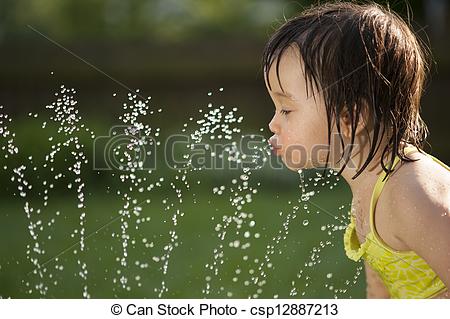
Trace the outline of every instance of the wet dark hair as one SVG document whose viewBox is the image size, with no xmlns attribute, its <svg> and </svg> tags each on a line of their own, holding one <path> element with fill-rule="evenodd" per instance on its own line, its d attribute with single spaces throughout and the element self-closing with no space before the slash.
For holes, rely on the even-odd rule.
<svg viewBox="0 0 450 319">
<path fill-rule="evenodd" d="M 370 151 L 364 164 L 352 179 L 354 179 L 366 168 L 377 152 L 386 133 L 388 141 L 382 153 L 381 165 L 387 176 L 392 172 L 391 168 L 396 154 L 404 161 L 415 161 L 404 154 L 404 149 L 400 147 L 401 142 L 409 143 L 417 147 L 420 153 L 429 131 L 420 116 L 420 101 L 429 67 L 429 50 L 415 35 L 411 29 L 410 22 L 406 23 L 399 15 L 376 3 L 334 2 L 312 6 L 284 23 L 272 36 L 265 47 L 262 60 L 264 75 L 270 89 L 268 71 L 276 60 L 276 74 L 282 90 L 279 72 L 280 59 L 284 51 L 293 45 L 298 48 L 304 67 L 308 95 L 309 87 L 322 93 L 326 109 L 328 124 L 328 143 L 330 144 L 332 119 L 336 124 L 342 147 L 344 143 L 341 132 L 339 119 L 343 113 L 348 114 L 351 124 L 351 142 L 349 153 L 339 174 L 343 171 L 351 156 L 357 124 L 363 113 L 367 114 L 373 134 L 370 143 Z M 389 162 L 386 166 L 383 159 L 389 155 Z M 328 166 L 329 151 L 326 160 Z M 343 153 L 338 162 L 344 157 Z"/>
</svg>

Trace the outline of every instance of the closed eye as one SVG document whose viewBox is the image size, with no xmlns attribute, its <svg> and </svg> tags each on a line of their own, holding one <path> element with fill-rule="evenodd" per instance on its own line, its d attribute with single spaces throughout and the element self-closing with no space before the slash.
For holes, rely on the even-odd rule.
<svg viewBox="0 0 450 319">
<path fill-rule="evenodd" d="M 284 115 L 286 115 L 290 113 L 292 111 L 286 110 L 281 110 L 280 113 Z"/>
</svg>

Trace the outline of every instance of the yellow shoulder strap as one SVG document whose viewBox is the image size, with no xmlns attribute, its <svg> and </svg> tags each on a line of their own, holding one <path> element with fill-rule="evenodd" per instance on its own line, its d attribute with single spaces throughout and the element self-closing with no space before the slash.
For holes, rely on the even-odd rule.
<svg viewBox="0 0 450 319">
<path fill-rule="evenodd" d="M 377 180 L 373 190 L 370 202 L 370 207 L 369 214 L 370 224 L 371 230 L 375 232 L 375 228 L 374 209 L 384 186 L 389 177 L 385 179 L 386 173 L 383 169 Z M 413 146 L 409 146 L 405 148 L 405 155 L 417 149 L 417 148 Z M 396 156 L 393 163 L 392 169 L 394 169 L 397 164 L 400 160 L 401 159 L 397 156 Z"/>
</svg>

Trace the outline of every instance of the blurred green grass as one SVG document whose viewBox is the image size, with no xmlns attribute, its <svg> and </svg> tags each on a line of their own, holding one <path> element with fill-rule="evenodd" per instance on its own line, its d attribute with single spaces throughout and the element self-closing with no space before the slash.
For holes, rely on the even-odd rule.
<svg viewBox="0 0 450 319">
<path fill-rule="evenodd" d="M 126 232 L 130 237 L 125 267 L 119 264 L 123 253 L 121 221 L 117 218 L 124 203 L 117 192 L 127 190 L 126 183 L 121 183 L 117 171 L 98 171 L 92 168 L 93 142 L 87 133 L 78 134 L 81 143 L 86 146 L 84 151 L 90 162 L 83 166 L 81 176 L 85 186 L 85 210 L 78 209 L 76 186 L 66 188 L 76 176 L 66 170 L 72 163 L 70 148 L 62 150 L 50 167 L 45 165 L 44 155 L 51 151 L 51 144 L 64 137 L 55 133 L 57 128 L 49 122 L 43 131 L 40 122 L 49 117 L 45 113 L 36 118 L 15 119 L 12 127 L 16 135 L 15 142 L 21 150 L 5 162 L 10 169 L 1 171 L 0 222 L 0 256 L 0 297 L 29 298 L 41 297 L 35 286 L 44 283 L 48 288 L 45 298 L 81 298 L 85 283 L 92 298 L 157 298 L 163 279 L 168 291 L 161 296 L 168 298 L 252 298 L 256 293 L 263 298 L 334 298 L 364 298 L 364 274 L 354 277 L 361 265 L 346 259 L 342 242 L 343 229 L 328 232 L 332 227 L 346 225 L 345 215 L 351 196 L 348 186 L 342 181 L 330 191 L 329 184 L 312 188 L 321 192 L 311 198 L 308 211 L 298 204 L 300 194 L 298 174 L 285 169 L 262 168 L 251 172 L 249 186 L 259 190 L 241 210 L 254 216 L 245 220 L 241 229 L 233 222 L 230 226 L 224 240 L 219 240 L 216 225 L 223 222 L 224 216 L 232 216 L 236 209 L 229 201 L 237 195 L 230 190 L 233 178 L 239 180 L 241 170 L 207 170 L 188 173 L 189 189 L 175 176 L 180 174 L 159 163 L 158 169 L 151 174 L 138 171 L 137 176 L 148 176 L 147 185 L 165 177 L 162 185 L 148 192 L 132 194 L 139 203 L 150 198 L 150 204 L 142 204 L 141 217 L 150 217 L 149 221 L 137 224 L 137 216 L 132 215 Z M 35 210 L 31 214 L 33 223 L 40 221 L 43 228 L 37 231 L 40 248 L 46 251 L 38 259 L 44 270 L 42 279 L 32 272 L 35 268 L 27 258 L 27 250 L 32 250 L 35 243 L 30 236 L 28 228 L 30 224 L 23 209 L 26 200 Z M 12 168 L 27 164 L 26 179 L 34 186 L 25 199 L 17 196 L 17 183 L 11 180 Z M 152 259 L 163 255 L 172 230 L 176 231 L 179 244 L 171 253 L 166 275 L 162 274 L 163 262 Z M 222 244 L 224 257 L 216 275 L 205 266 L 214 262 L 214 250 Z M 81 252 L 79 242 L 80 216 L 81 211 L 86 212 L 85 250 Z M 52 181 L 54 187 L 49 190 L 48 206 L 43 207 L 43 181 Z M 108 132 L 109 126 L 101 122 L 88 122 L 87 126 L 95 128 L 95 132 Z M 299 209 L 290 222 L 288 234 L 284 230 L 283 223 L 297 204 Z M 236 240 L 251 243 L 247 249 L 229 247 Z M 87 264 L 88 278 L 85 282 L 79 274 L 82 262 Z M 182 191 L 183 202 L 179 203 L 170 182 Z M 172 217 L 178 208 L 181 212 L 177 226 L 173 226 Z M 213 187 L 225 186 L 224 195 L 213 194 Z M 211 288 L 208 294 L 203 293 L 209 275 Z M 130 290 L 124 289 L 119 281 L 125 277 Z M 261 287 L 254 283 L 256 277 L 267 282 Z M 253 235 L 248 240 L 242 235 L 248 230 Z M 65 173 L 63 178 L 55 180 L 54 176 L 60 172 Z M 266 254 L 269 246 L 274 245 L 273 254 Z M 249 229 L 248 220 L 254 220 L 256 225 Z M 29 164 L 28 155 L 33 155 L 33 165 Z M 306 172 L 306 177 L 314 176 L 314 171 Z M 262 262 L 265 275 L 260 277 Z M 245 198 L 246 190 L 237 193 Z M 261 238 L 255 238 L 254 233 L 259 233 Z M 52 143 L 47 139 L 53 135 Z M 293 288 L 298 292 L 291 295 Z"/>
<path fill-rule="evenodd" d="M 349 196 L 347 187 L 341 184 L 332 190 L 322 187 L 320 193 L 312 198 L 309 213 L 301 208 L 290 222 L 288 235 L 277 246 L 272 240 L 283 227 L 286 216 L 298 200 L 300 190 L 295 189 L 279 192 L 273 190 L 270 185 L 260 185 L 260 190 L 242 210 L 252 214 L 256 224 L 251 233 L 260 232 L 261 238 L 249 238 L 251 245 L 248 249 L 230 248 L 228 244 L 236 239 L 244 241 L 243 228 L 238 235 L 236 225 L 231 225 L 224 241 L 220 241 L 214 228 L 221 221 L 223 215 L 232 215 L 234 210 L 229 201 L 229 194 L 213 195 L 209 185 L 193 183 L 191 190 L 183 194 L 183 204 L 176 203 L 175 194 L 165 190 L 156 190 L 145 195 L 152 203 L 143 206 L 142 216 L 152 218 L 149 222 L 137 224 L 130 219 L 128 231 L 130 242 L 126 267 L 121 267 L 116 259 L 121 256 L 122 240 L 111 235 L 121 233 L 119 220 L 107 224 L 117 216 L 122 204 L 119 195 L 96 192 L 86 198 L 86 251 L 80 252 L 77 242 L 78 235 L 72 238 L 69 234 L 79 227 L 79 211 L 76 207 L 75 196 L 56 196 L 42 212 L 39 218 L 44 222 L 56 217 L 55 225 L 44 227 L 39 240 L 46 252 L 39 262 L 48 261 L 46 277 L 51 273 L 53 278 L 41 280 L 50 286 L 46 297 L 57 298 L 81 298 L 83 281 L 78 274 L 80 270 L 77 259 L 86 262 L 88 270 L 87 288 L 93 298 L 155 298 L 163 278 L 169 291 L 162 296 L 168 298 L 225 298 L 230 291 L 233 298 L 246 298 L 253 295 L 260 286 L 244 283 L 259 272 L 258 267 L 263 260 L 267 245 L 275 244 L 275 250 L 271 258 L 272 268 L 267 268 L 266 283 L 259 297 L 271 298 L 275 295 L 281 298 L 290 298 L 289 293 L 294 286 L 299 293 L 294 298 L 333 298 L 335 293 L 328 286 L 348 291 L 336 294 L 339 298 L 364 298 L 364 273 L 353 283 L 358 264 L 348 260 L 345 256 L 342 241 L 342 230 L 333 231 L 330 236 L 320 227 L 329 224 L 342 225 L 345 220 L 336 221 L 329 214 L 340 216 L 345 213 L 338 206 L 348 204 Z M 2 200 L 0 207 L 1 232 L 0 239 L 4 244 L 0 246 L 0 296 L 5 297 L 24 298 L 39 297 L 38 293 L 27 294 L 25 282 L 29 281 L 31 285 L 42 281 L 31 273 L 33 267 L 26 257 L 26 245 L 31 243 L 27 228 L 28 222 L 23 211 L 23 202 L 16 200 Z M 176 230 L 181 245 L 174 248 L 169 261 L 167 276 L 162 276 L 162 262 L 153 261 L 152 256 L 160 256 L 166 244 L 170 241 L 168 230 Z M 219 268 L 219 276 L 214 276 L 204 266 L 213 261 L 213 250 L 220 244 L 224 245 L 224 263 Z M 123 276 L 128 278 L 131 290 L 122 289 L 120 283 L 113 283 L 113 278 Z M 181 209 L 185 216 L 178 218 L 178 225 L 174 227 L 170 222 L 175 209 Z M 205 276 L 211 276 L 211 292 L 207 296 L 202 293 L 206 283 Z M 149 264 L 148 268 L 142 269 L 135 264 L 136 260 Z M 319 257 L 311 259 L 314 248 L 320 248 Z M 153 243 L 153 248 L 145 248 L 143 238 Z M 305 262 L 320 261 L 312 267 L 305 267 Z M 50 259 L 66 250 L 56 261 Z M 57 265 L 64 265 L 64 270 L 54 270 Z M 175 204 L 168 211 L 163 208 L 171 203 Z M 310 222 L 307 226 L 302 225 L 305 218 Z M 31 205 L 36 204 L 36 199 L 30 199 Z M 60 215 L 55 217 L 55 210 L 61 211 Z M 334 274 L 331 278 L 326 278 L 328 273 Z M 296 278 L 301 269 L 302 277 Z M 236 269 L 242 272 L 236 276 Z M 117 275 L 119 268 L 123 273 Z"/>
</svg>

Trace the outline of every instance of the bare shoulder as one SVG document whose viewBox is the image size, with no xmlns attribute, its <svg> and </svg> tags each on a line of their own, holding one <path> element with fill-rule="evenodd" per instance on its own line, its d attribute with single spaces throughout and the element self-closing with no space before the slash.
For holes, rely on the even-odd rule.
<svg viewBox="0 0 450 319">
<path fill-rule="evenodd" d="M 409 157 L 420 159 L 415 162 L 402 162 L 400 168 L 393 173 L 392 178 L 385 186 L 389 185 L 389 209 L 393 212 L 392 227 L 395 236 L 406 248 L 420 255 L 448 288 L 450 288 L 450 245 L 450 173 L 448 169 L 426 155 L 416 152 Z"/>
<path fill-rule="evenodd" d="M 398 164 L 385 186 L 383 192 L 385 196 L 384 206 L 393 212 L 393 221 L 395 232 L 405 237 L 413 236 L 417 232 L 442 221 L 446 223 L 450 222 L 450 171 L 427 155 L 419 152 L 415 152 L 407 155 L 410 159 L 419 159 L 414 162 L 402 162 Z"/>
<path fill-rule="evenodd" d="M 399 163 L 390 177 L 386 187 L 390 198 L 393 199 L 392 204 L 402 205 L 403 204 L 414 203 L 417 205 L 436 204 L 449 205 L 450 191 L 450 171 L 445 167 L 438 163 L 430 157 L 425 154 L 415 152 L 407 156 L 418 161 L 412 162 L 403 161 Z"/>
</svg>

